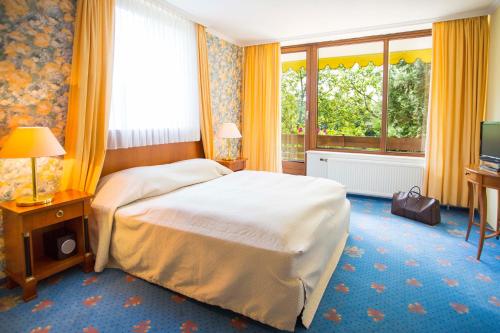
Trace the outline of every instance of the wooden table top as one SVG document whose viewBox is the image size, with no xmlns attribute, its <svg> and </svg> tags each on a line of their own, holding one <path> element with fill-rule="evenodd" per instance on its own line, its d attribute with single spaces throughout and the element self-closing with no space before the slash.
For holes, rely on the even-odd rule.
<svg viewBox="0 0 500 333">
<path fill-rule="evenodd" d="M 484 176 L 499 177 L 500 177 L 500 173 L 498 173 L 491 171 L 485 170 L 480 168 L 480 166 L 476 164 L 475 164 L 467 167 L 466 166 L 466 171 L 473 173 L 480 174 Z"/>
<path fill-rule="evenodd" d="M 16 214 L 22 215 L 31 213 L 36 211 L 37 212 L 55 208 L 61 206 L 80 201 L 94 197 L 90 194 L 76 190 L 67 190 L 63 191 L 54 193 L 54 197 L 52 202 L 47 204 L 24 207 L 17 206 L 15 200 L 0 202 L 0 208 L 10 211 Z"/>
</svg>

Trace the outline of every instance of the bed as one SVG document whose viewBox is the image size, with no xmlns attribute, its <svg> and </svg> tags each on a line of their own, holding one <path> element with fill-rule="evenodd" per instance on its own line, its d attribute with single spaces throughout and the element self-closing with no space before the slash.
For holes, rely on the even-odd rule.
<svg viewBox="0 0 500 333">
<path fill-rule="evenodd" d="M 136 276 L 203 302 L 229 309 L 279 329 L 293 331 L 298 317 L 306 327 L 310 325 L 325 289 L 342 253 L 348 235 L 350 206 L 344 186 L 327 179 L 252 171 L 233 172 L 213 161 L 201 158 L 161 165 L 131 168 L 113 173 L 102 178 L 92 205 L 96 223 L 92 229 L 91 245 L 96 255 L 95 271 L 100 272 L 106 267 L 116 267 Z"/>
</svg>

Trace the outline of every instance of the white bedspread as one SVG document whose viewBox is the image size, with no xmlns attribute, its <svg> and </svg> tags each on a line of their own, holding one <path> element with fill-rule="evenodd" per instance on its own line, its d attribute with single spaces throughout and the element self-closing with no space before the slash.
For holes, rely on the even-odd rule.
<svg viewBox="0 0 500 333">
<path fill-rule="evenodd" d="M 129 216 L 140 217 L 140 221 L 155 224 L 159 224 L 181 230 L 195 233 L 275 251 L 295 253 L 305 251 L 315 239 L 314 234 L 321 222 L 333 215 L 336 208 L 340 207 L 345 199 L 344 187 L 335 182 L 323 178 L 302 177 L 258 171 L 241 171 L 203 183 L 183 188 L 174 192 L 139 202 L 119 209 L 117 215 L 122 217 Z"/>
<path fill-rule="evenodd" d="M 111 233 L 113 225 L 114 213 L 120 207 L 140 199 L 152 197 L 171 192 L 181 188 L 215 179 L 232 172 L 227 168 L 211 160 L 199 159 L 194 159 L 168 164 L 155 166 L 131 168 L 108 175 L 100 180 L 92 206 L 97 228 L 91 228 L 92 235 L 91 242 L 92 249 L 96 256 L 95 271 L 99 272 L 103 270 L 108 261 Z"/>
<path fill-rule="evenodd" d="M 93 204 L 99 228 L 96 271 L 102 270 L 107 263 L 112 236 L 111 254 L 115 265 L 131 273 L 202 301 L 224 307 L 282 329 L 292 330 L 297 316 L 307 303 L 306 297 L 313 294 L 329 262 L 336 264 L 347 235 L 350 206 L 343 186 L 331 180 L 254 171 L 243 171 L 234 173 L 212 161 L 204 160 L 190 160 L 162 166 L 130 169 L 103 179 Z M 310 312 L 314 315 L 316 303 Z"/>
</svg>

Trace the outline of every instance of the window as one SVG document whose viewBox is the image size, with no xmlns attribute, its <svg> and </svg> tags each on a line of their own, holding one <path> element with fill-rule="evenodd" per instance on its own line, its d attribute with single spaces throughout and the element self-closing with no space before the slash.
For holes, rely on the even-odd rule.
<svg viewBox="0 0 500 333">
<path fill-rule="evenodd" d="M 318 52 L 318 123 L 317 146 L 321 148 L 338 148 L 380 150 L 383 73 L 383 42 L 373 42 L 320 48 Z"/>
<path fill-rule="evenodd" d="M 282 55 L 282 61 L 283 63 L 281 81 L 281 93 L 282 143 L 282 156 L 283 160 L 292 161 L 304 161 L 304 150 L 305 142 L 307 110 L 306 105 L 306 88 L 307 84 L 306 63 L 306 52 L 290 52 Z"/>
<path fill-rule="evenodd" d="M 394 40 L 389 42 L 389 76 L 388 87 L 387 128 L 387 138 L 386 147 L 387 151 L 402 152 L 424 152 L 427 113 L 429 97 L 432 37 L 417 38 Z"/>
<path fill-rule="evenodd" d="M 114 57 L 110 119 L 109 123 L 108 148 L 112 149 L 186 141 L 198 141 L 200 137 L 197 48 L 195 24 L 177 16 L 162 6 L 160 2 L 149 0 L 116 0 Z"/>
<path fill-rule="evenodd" d="M 422 154 L 424 150 L 426 123 L 430 81 L 432 40 L 430 29 L 413 32 L 303 45 L 283 47 L 281 100 L 282 108 L 282 147 L 284 161 L 303 161 L 303 150 L 318 149 L 387 154 Z M 301 51 L 303 56 L 299 57 L 297 51 Z M 301 113 L 305 113 L 305 117 L 301 118 Z"/>
</svg>

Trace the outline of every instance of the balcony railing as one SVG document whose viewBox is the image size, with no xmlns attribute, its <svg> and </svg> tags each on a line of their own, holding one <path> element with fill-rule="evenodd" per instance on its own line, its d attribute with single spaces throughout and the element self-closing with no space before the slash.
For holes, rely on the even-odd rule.
<svg viewBox="0 0 500 333">
<path fill-rule="evenodd" d="M 317 148 L 343 149 L 366 150 L 370 150 L 374 151 L 380 149 L 380 137 L 341 136 L 317 135 Z M 283 160 L 299 161 L 304 159 L 304 134 L 282 134 L 282 154 Z M 418 153 L 423 151 L 423 141 L 421 137 L 413 138 L 402 138 L 388 137 L 386 141 L 386 151 L 409 153 Z"/>
</svg>

